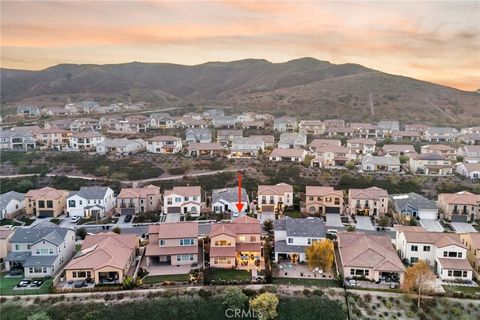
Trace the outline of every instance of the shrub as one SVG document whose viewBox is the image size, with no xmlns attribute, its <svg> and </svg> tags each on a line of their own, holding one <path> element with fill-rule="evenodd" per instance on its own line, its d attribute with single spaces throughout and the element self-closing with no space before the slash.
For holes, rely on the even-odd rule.
<svg viewBox="0 0 480 320">
<path fill-rule="evenodd" d="M 372 299 L 372 295 L 368 293 L 368 294 L 365 295 L 364 298 L 367 303 L 370 303 Z"/>
<path fill-rule="evenodd" d="M 325 293 L 320 289 L 314 289 L 313 292 L 314 295 L 319 296 L 321 296 Z"/>
<path fill-rule="evenodd" d="M 106 294 L 104 297 L 105 302 L 106 301 L 108 301 L 112 300 L 112 296 L 110 294 Z"/>
<path fill-rule="evenodd" d="M 311 290 L 310 290 L 306 288 L 303 290 L 303 295 L 307 297 L 310 297 L 312 294 Z"/>
<path fill-rule="evenodd" d="M 206 290 L 202 288 L 198 291 L 198 295 L 203 298 L 207 298 L 212 296 L 213 294 L 210 290 Z"/>
</svg>

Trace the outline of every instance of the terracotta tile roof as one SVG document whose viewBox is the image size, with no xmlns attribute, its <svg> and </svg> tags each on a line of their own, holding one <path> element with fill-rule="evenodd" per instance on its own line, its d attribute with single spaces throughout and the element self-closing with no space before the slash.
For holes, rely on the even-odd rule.
<svg viewBox="0 0 480 320">
<path fill-rule="evenodd" d="M 301 149 L 288 149 L 276 148 L 274 149 L 273 149 L 270 155 L 270 157 L 296 157 L 300 158 L 304 156 L 305 152 L 305 150 Z"/>
<path fill-rule="evenodd" d="M 148 141 L 157 142 L 174 141 L 180 141 L 181 139 L 181 138 L 173 136 L 156 136 L 146 140 Z"/>
<path fill-rule="evenodd" d="M 72 137 L 79 138 L 85 138 L 102 137 L 103 135 L 103 134 L 99 132 L 86 131 L 82 131 L 80 132 L 74 133 L 73 132 Z"/>
<path fill-rule="evenodd" d="M 335 146 L 331 145 L 329 146 L 324 146 L 316 148 L 315 152 L 320 153 L 330 152 L 335 153 L 343 153 L 347 154 L 351 153 L 351 148 L 340 146 Z"/>
<path fill-rule="evenodd" d="M 191 143 L 188 145 L 188 149 L 191 150 L 201 150 L 212 151 L 227 150 L 219 143 Z"/>
<path fill-rule="evenodd" d="M 198 246 L 159 246 L 158 243 L 152 244 L 149 243 L 146 247 L 146 250 L 145 255 L 148 256 L 175 255 L 178 254 L 198 254 Z"/>
<path fill-rule="evenodd" d="M 82 245 L 81 250 L 67 265 L 65 269 L 69 270 L 78 269 L 100 269 L 108 266 L 113 268 L 124 269 L 133 253 L 139 242 L 137 236 L 133 234 L 121 234 L 109 233 L 107 234 L 87 235 Z"/>
<path fill-rule="evenodd" d="M 369 187 L 371 188 L 359 189 L 349 189 L 349 199 L 363 199 L 376 200 L 381 198 L 382 197 L 388 197 L 388 191 L 377 187 Z"/>
<path fill-rule="evenodd" d="M 236 247 L 232 246 L 228 247 L 227 246 L 219 247 L 212 246 L 211 248 L 210 246 L 210 257 L 235 257 L 236 255 Z"/>
<path fill-rule="evenodd" d="M 467 259 L 444 258 L 436 258 L 439 260 L 440 264 L 443 269 L 468 270 L 473 270 L 470 264 Z"/>
<path fill-rule="evenodd" d="M 351 139 L 347 140 L 347 144 L 350 143 L 357 144 L 361 144 L 376 145 L 376 141 L 371 139 L 361 138 L 354 138 L 356 139 Z"/>
<path fill-rule="evenodd" d="M 165 239 L 190 238 L 198 238 L 198 222 L 177 222 L 175 223 L 163 223 L 155 225 L 150 225 L 148 231 L 149 235 L 153 234 L 157 234 L 160 239 Z"/>
<path fill-rule="evenodd" d="M 201 196 L 201 187 L 199 186 L 177 186 L 170 190 L 165 190 L 164 195 L 167 196 L 173 194 L 180 195 L 185 197 L 196 196 Z"/>
<path fill-rule="evenodd" d="M 14 233 L 14 230 L 1 227 L 0 228 L 0 239 L 7 239 L 10 235 Z"/>
<path fill-rule="evenodd" d="M 472 232 L 468 233 L 461 236 L 463 237 L 467 236 L 469 238 L 472 245 L 472 248 L 479 249 L 480 249 L 480 233 L 476 232 Z"/>
<path fill-rule="evenodd" d="M 239 234 L 261 234 L 261 226 L 260 222 L 256 219 L 249 217 L 245 215 L 239 218 L 235 219 L 230 223 L 220 223 L 212 224 L 210 235 L 210 237 L 216 236 L 222 234 L 231 235 L 229 236 L 235 237 Z"/>
<path fill-rule="evenodd" d="M 431 145 L 426 145 L 421 147 L 422 151 L 425 150 L 431 150 L 448 151 L 454 151 L 455 149 L 447 145 L 439 144 L 433 144 Z M 427 152 L 428 154 L 428 151 Z"/>
<path fill-rule="evenodd" d="M 154 186 L 155 185 L 151 185 L 141 188 L 122 188 L 119 195 L 117 197 L 118 199 L 133 198 L 145 198 L 150 195 L 160 194 L 160 187 Z"/>
<path fill-rule="evenodd" d="M 45 188 L 31 190 L 26 193 L 24 197 L 30 197 L 34 200 L 38 198 L 58 199 L 64 197 L 68 196 L 68 191 L 64 190 L 60 190 L 49 187 L 43 187 Z"/>
<path fill-rule="evenodd" d="M 394 228 L 399 232 L 426 232 L 427 230 L 420 226 L 409 226 L 395 225 Z"/>
<path fill-rule="evenodd" d="M 385 144 L 382 149 L 385 153 L 394 152 L 414 153 L 416 153 L 415 149 L 413 145 L 403 144 Z"/>
<path fill-rule="evenodd" d="M 458 234 L 446 233 L 432 232 L 424 231 L 426 232 L 410 231 L 405 231 L 404 234 L 406 241 L 412 243 L 422 243 L 433 244 L 438 247 L 443 247 L 451 245 L 455 245 L 464 248 L 466 248 L 464 244 L 462 243 Z"/>
<path fill-rule="evenodd" d="M 438 197 L 439 201 L 442 201 L 449 204 L 473 205 L 478 205 L 480 202 L 480 195 L 471 193 L 466 191 L 459 191 L 461 192 L 453 193 L 441 193 Z"/>
<path fill-rule="evenodd" d="M 236 250 L 240 252 L 246 251 L 255 252 L 261 252 L 261 243 L 257 242 L 258 243 L 241 243 L 237 242 L 236 245 Z"/>
<path fill-rule="evenodd" d="M 332 146 L 339 146 L 341 145 L 341 141 L 337 139 L 315 139 L 310 143 L 310 147 L 314 149 L 319 148 L 317 147 Z"/>
<path fill-rule="evenodd" d="M 290 185 L 285 183 L 278 183 L 280 184 L 272 185 L 259 185 L 258 188 L 258 195 L 282 195 L 282 196 L 286 193 L 293 193 L 293 186 Z"/>
<path fill-rule="evenodd" d="M 306 186 L 306 196 L 325 196 L 330 195 L 332 194 L 343 198 L 343 191 L 341 190 L 334 190 L 334 188 L 330 186 Z"/>
<path fill-rule="evenodd" d="M 404 272 L 405 268 L 403 264 L 392 246 L 390 237 L 386 235 L 376 235 L 361 233 L 354 233 L 340 232 L 337 237 L 339 251 L 343 267 L 358 267 L 371 268 L 374 270 L 396 272 Z"/>
</svg>

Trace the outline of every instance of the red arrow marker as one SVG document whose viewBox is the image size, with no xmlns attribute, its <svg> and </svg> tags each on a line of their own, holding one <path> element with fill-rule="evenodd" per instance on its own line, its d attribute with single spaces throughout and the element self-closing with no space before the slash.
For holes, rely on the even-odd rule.
<svg viewBox="0 0 480 320">
<path fill-rule="evenodd" d="M 242 202 L 242 185 L 241 187 L 242 181 L 242 177 L 240 172 L 239 171 L 237 176 L 238 182 L 238 202 L 236 205 L 238 212 L 241 212 L 243 208 L 244 204 Z"/>
</svg>

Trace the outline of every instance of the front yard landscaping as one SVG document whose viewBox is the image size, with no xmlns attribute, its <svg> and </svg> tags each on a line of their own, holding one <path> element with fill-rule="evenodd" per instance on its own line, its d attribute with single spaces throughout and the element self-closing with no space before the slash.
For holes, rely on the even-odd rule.
<svg viewBox="0 0 480 320">
<path fill-rule="evenodd" d="M 272 279 L 272 283 L 275 284 L 299 285 L 309 286 L 328 287 L 341 287 L 342 285 L 341 281 L 330 279 L 315 279 L 293 278 L 284 278 L 276 277 Z"/>
<path fill-rule="evenodd" d="M 449 285 L 443 285 L 443 287 L 448 295 L 456 297 L 470 296 L 478 298 L 480 298 L 480 287 L 461 286 Z"/>
<path fill-rule="evenodd" d="M 224 281 L 251 281 L 251 272 L 244 270 L 222 269 L 211 269 L 206 272 L 205 277 L 205 283 Z"/>
<path fill-rule="evenodd" d="M 15 226 L 20 226 L 21 224 L 17 222 L 12 220 L 13 219 L 4 219 L 0 220 L 0 226 L 12 225 Z"/>
</svg>

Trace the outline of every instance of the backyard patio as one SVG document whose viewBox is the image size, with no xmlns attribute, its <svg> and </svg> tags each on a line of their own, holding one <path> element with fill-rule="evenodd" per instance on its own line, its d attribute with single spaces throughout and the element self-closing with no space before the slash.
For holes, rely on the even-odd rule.
<svg viewBox="0 0 480 320">
<path fill-rule="evenodd" d="M 333 272 L 324 272 L 317 268 L 311 271 L 306 264 L 297 264 L 286 261 L 278 263 L 278 275 L 275 277 L 284 278 L 309 278 L 313 279 L 317 278 L 318 279 L 334 279 L 334 275 Z"/>
</svg>

